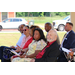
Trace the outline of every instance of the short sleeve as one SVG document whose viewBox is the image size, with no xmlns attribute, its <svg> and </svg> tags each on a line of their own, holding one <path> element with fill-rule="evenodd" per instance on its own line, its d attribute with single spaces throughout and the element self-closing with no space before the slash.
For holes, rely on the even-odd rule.
<svg viewBox="0 0 75 75">
<path fill-rule="evenodd" d="M 43 40 L 39 40 L 41 41 L 38 41 L 36 46 L 36 50 L 41 50 L 47 45 L 45 41 Z"/>
</svg>

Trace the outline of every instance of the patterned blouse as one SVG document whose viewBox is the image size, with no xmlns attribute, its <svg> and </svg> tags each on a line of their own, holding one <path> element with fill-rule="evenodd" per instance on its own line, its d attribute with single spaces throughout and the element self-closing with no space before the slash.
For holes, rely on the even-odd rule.
<svg viewBox="0 0 75 75">
<path fill-rule="evenodd" d="M 45 41 L 42 39 L 38 41 L 33 40 L 31 44 L 30 44 L 28 48 L 29 48 L 28 53 L 27 51 L 26 55 L 30 55 L 34 53 L 36 49 L 37 50 L 41 50 L 47 45 Z"/>
<path fill-rule="evenodd" d="M 45 41 L 42 39 L 38 41 L 33 40 L 31 44 L 30 43 L 28 49 L 29 47 L 29 49 L 26 54 L 26 55 L 30 55 L 34 53 L 36 49 L 37 50 L 41 50 L 47 45 Z M 18 57 L 16 58 L 15 58 L 11 61 L 14 62 L 28 62 L 33 58 L 22 58 Z"/>
</svg>

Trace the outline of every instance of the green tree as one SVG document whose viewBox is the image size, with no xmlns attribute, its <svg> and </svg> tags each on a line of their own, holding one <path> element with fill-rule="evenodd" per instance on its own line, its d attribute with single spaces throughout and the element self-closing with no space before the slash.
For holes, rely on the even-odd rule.
<svg viewBox="0 0 75 75">
<path fill-rule="evenodd" d="M 41 16 L 42 17 L 46 16 L 50 17 L 51 16 L 52 17 L 57 15 L 58 16 L 62 16 L 60 17 L 67 15 L 65 16 L 70 15 L 70 12 L 16 12 L 16 17 L 29 17 L 27 16 L 31 17 L 34 16 L 32 17 L 37 17 Z"/>
<path fill-rule="evenodd" d="M 66 15 L 70 15 L 70 12 L 66 12 Z"/>
<path fill-rule="evenodd" d="M 40 15 L 42 17 L 44 17 L 44 12 L 41 12 Z"/>
<path fill-rule="evenodd" d="M 55 12 L 50 12 L 50 16 L 52 17 L 57 15 L 56 14 Z"/>
<path fill-rule="evenodd" d="M 22 12 L 22 17 L 25 17 L 25 12 Z"/>
<path fill-rule="evenodd" d="M 59 12 L 59 16 L 61 16 L 61 17 L 66 15 L 66 13 L 64 12 Z"/>
<path fill-rule="evenodd" d="M 16 13 L 17 17 L 22 17 L 23 13 L 22 12 L 18 12 Z"/>
</svg>

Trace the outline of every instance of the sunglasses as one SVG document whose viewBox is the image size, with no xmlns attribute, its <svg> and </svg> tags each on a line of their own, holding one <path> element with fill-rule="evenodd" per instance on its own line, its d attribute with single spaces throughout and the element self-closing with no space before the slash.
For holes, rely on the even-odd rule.
<svg viewBox="0 0 75 75">
<path fill-rule="evenodd" d="M 30 29 L 28 29 L 23 29 L 23 31 L 26 31 Z"/>
</svg>

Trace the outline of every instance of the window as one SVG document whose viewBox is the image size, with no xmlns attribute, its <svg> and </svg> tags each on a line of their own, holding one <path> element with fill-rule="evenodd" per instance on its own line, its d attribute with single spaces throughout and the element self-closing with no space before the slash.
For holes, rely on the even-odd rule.
<svg viewBox="0 0 75 75">
<path fill-rule="evenodd" d="M 11 21 L 12 23 L 12 19 L 8 19 L 10 23 Z"/>
<path fill-rule="evenodd" d="M 62 20 L 65 20 L 69 18 L 69 17 L 68 15 L 67 17 Z"/>
<path fill-rule="evenodd" d="M 70 21 L 70 19 L 67 20 Z"/>
<path fill-rule="evenodd" d="M 7 20 L 3 20 L 3 22 L 12 22 L 12 19 L 5 19 Z"/>
<path fill-rule="evenodd" d="M 19 20 L 22 21 L 22 19 Z"/>
<path fill-rule="evenodd" d="M 13 22 L 19 22 L 19 19 L 13 19 Z"/>
</svg>

